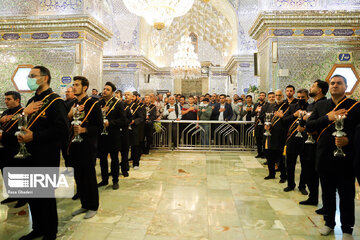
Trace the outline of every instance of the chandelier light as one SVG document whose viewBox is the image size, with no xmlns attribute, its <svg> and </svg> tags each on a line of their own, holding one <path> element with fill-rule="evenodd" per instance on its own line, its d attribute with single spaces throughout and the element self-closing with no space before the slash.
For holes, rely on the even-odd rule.
<svg viewBox="0 0 360 240">
<path fill-rule="evenodd" d="M 165 26 L 169 26 L 175 17 L 181 16 L 188 12 L 191 8 L 193 4 L 194 0 L 123 0 L 124 3 L 128 10 L 136 15 L 144 17 L 146 21 L 149 25 L 153 25 L 157 30 L 162 30 Z"/>
<path fill-rule="evenodd" d="M 201 65 L 199 61 L 198 62 L 198 57 L 194 50 L 194 46 L 191 42 L 191 38 L 187 35 L 181 37 L 180 43 L 178 47 L 177 51 L 174 55 L 174 60 L 171 65 L 171 74 L 174 79 L 194 79 L 200 77 Z"/>
</svg>

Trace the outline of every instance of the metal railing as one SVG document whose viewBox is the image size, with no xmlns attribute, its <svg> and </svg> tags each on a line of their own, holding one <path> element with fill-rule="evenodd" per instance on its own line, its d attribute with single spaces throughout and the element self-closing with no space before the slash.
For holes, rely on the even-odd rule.
<svg viewBox="0 0 360 240">
<path fill-rule="evenodd" d="M 173 120 L 160 120 L 155 122 L 156 126 L 153 135 L 153 148 L 158 148 L 174 150 L 255 150 L 256 145 L 254 134 L 254 121 L 206 121 L 184 120 L 177 121 Z"/>
</svg>

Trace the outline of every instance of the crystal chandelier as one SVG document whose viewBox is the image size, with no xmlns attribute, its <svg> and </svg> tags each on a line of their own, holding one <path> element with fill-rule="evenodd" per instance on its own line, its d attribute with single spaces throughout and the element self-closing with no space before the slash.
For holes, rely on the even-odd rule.
<svg viewBox="0 0 360 240">
<path fill-rule="evenodd" d="M 164 28 L 165 26 L 169 26 L 174 18 L 184 15 L 185 13 L 189 11 L 193 4 L 194 0 L 123 0 L 124 3 L 128 10 L 136 15 L 144 17 L 147 23 L 154 26 L 156 29 L 160 30 Z"/>
<path fill-rule="evenodd" d="M 177 51 L 174 55 L 174 60 L 171 65 L 171 74 L 174 79 L 194 79 L 199 77 L 200 75 L 201 66 L 197 55 L 194 51 L 194 47 L 191 42 L 191 38 L 187 35 L 182 36 Z"/>
</svg>

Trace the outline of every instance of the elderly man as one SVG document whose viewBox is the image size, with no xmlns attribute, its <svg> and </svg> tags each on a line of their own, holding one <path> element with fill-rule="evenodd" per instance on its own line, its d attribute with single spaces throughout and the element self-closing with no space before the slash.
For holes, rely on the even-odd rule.
<svg viewBox="0 0 360 240">
<path fill-rule="evenodd" d="M 287 128 L 286 124 L 283 120 L 284 115 L 288 111 L 289 107 L 288 103 L 284 100 L 283 91 L 279 89 L 275 91 L 275 103 L 271 104 L 268 108 L 266 113 L 273 113 L 273 116 L 271 120 L 271 125 L 265 125 L 265 130 L 270 130 L 271 136 L 266 136 L 265 142 L 266 156 L 268 164 L 269 175 L 264 178 L 266 180 L 275 178 L 275 163 L 278 162 L 281 173 L 280 178 L 280 183 L 286 183 L 286 170 L 284 164 L 284 159 L 282 154 L 285 143 L 286 136 L 287 132 Z"/>
</svg>

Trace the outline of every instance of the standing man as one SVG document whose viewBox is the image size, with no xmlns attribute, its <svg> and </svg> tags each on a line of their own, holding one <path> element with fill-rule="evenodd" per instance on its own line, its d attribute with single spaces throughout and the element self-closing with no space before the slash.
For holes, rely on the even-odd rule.
<svg viewBox="0 0 360 240">
<path fill-rule="evenodd" d="M 226 95 L 222 94 L 220 96 L 220 102 L 215 104 L 213 109 L 212 116 L 213 116 L 212 118 L 213 120 L 224 121 L 229 121 L 231 118 L 233 114 L 231 105 L 227 103 L 226 102 Z"/>
<path fill-rule="evenodd" d="M 71 214 L 74 216 L 84 213 L 86 213 L 84 217 L 86 219 L 94 217 L 96 215 L 99 204 L 99 195 L 98 191 L 95 167 L 97 151 L 98 136 L 103 129 L 103 120 L 100 106 L 94 98 L 88 97 L 86 93 L 89 86 L 89 82 L 88 79 L 82 76 L 75 76 L 73 84 L 75 95 L 77 99 L 77 104 L 80 112 L 80 116 L 81 125 L 73 125 L 73 136 L 70 141 L 69 152 L 69 157 L 74 169 L 74 175 L 77 186 L 77 191 L 79 195 L 82 207 Z M 75 135 L 79 135 L 83 139 L 82 142 L 71 142 L 71 141 Z M 73 120 L 73 110 L 71 110 L 68 115 L 69 119 Z"/>
<path fill-rule="evenodd" d="M 101 108 L 106 117 L 104 124 L 104 128 L 105 128 L 108 134 L 100 134 L 99 139 L 99 150 L 100 162 L 102 181 L 98 185 L 99 187 L 107 185 L 109 176 L 108 167 L 108 154 L 110 154 L 111 160 L 111 171 L 113 184 L 112 188 L 115 190 L 119 188 L 119 183 L 118 185 L 119 177 L 119 151 L 122 143 L 121 138 L 120 128 L 124 128 L 126 123 L 125 118 L 124 111 L 120 104 L 120 100 L 113 96 L 116 89 L 115 85 L 111 82 L 107 82 L 104 87 L 103 92 L 102 98 L 99 102 Z"/>
<path fill-rule="evenodd" d="M 290 126 L 287 133 L 287 137 L 285 143 L 285 148 L 284 153 L 286 157 L 287 186 L 283 191 L 288 192 L 294 190 L 296 185 L 295 182 L 295 169 L 298 156 L 300 156 L 301 170 L 300 179 L 298 187 L 300 192 L 304 195 L 309 194 L 306 190 L 306 182 L 304 173 L 304 146 L 306 137 L 304 131 L 298 131 L 299 127 L 304 127 L 305 125 L 304 119 L 298 120 L 300 116 L 301 112 L 305 112 L 307 110 L 309 94 L 307 89 L 301 89 L 297 91 L 297 100 L 298 100 L 296 104 L 291 104 L 289 110 L 285 116 L 284 119 L 288 126 Z M 297 137 L 298 132 L 301 134 L 301 137 Z"/>
<path fill-rule="evenodd" d="M 266 180 L 275 178 L 275 163 L 279 163 L 280 173 L 281 171 L 280 179 L 280 183 L 286 183 L 286 170 L 284 165 L 283 150 L 285 143 L 287 128 L 286 124 L 283 120 L 284 115 L 288 111 L 289 107 L 288 103 L 284 100 L 283 91 L 279 89 L 275 91 L 275 102 L 268 107 L 267 112 L 269 113 L 273 113 L 273 116 L 271 120 L 271 125 L 264 125 L 265 130 L 269 130 L 272 136 L 267 136 L 265 140 L 265 149 L 267 149 L 267 156 L 266 156 L 268 164 L 269 175 L 264 178 Z"/>
<path fill-rule="evenodd" d="M 263 147 L 264 127 L 263 123 L 261 121 L 260 117 L 260 113 L 262 109 L 266 102 L 266 93 L 264 92 L 260 92 L 258 100 L 260 100 L 256 103 L 255 103 L 253 112 L 252 114 L 255 118 L 255 126 L 254 133 L 256 138 L 257 150 L 258 153 L 256 157 L 254 158 L 262 158 L 264 155 Z"/>
<path fill-rule="evenodd" d="M 15 134 L 18 130 L 18 125 L 17 123 L 19 115 L 24 111 L 20 104 L 21 100 L 21 95 L 17 92 L 13 91 L 9 91 L 5 93 L 5 102 L 7 109 L 2 114 L 0 120 L 1 127 L 0 138 L 0 142 L 4 147 L 0 149 L 0 154 L 1 158 L 0 163 L 1 173 L 4 167 L 21 167 L 21 163 L 19 159 L 12 159 L 17 153 L 19 149 L 19 144 L 17 138 Z M 19 199 L 14 198 L 8 198 L 0 202 L 4 204 L 16 201 Z M 20 199 L 14 208 L 20 207 L 26 204 L 26 202 L 24 199 Z"/>
<path fill-rule="evenodd" d="M 55 94 L 50 87 L 51 77 L 50 71 L 46 68 L 42 66 L 36 66 L 30 70 L 27 83 L 30 89 L 36 94 L 29 100 L 24 112 L 28 117 L 28 126 L 25 130 L 25 135 L 18 135 L 18 141 L 26 143 L 26 147 L 31 156 L 23 160 L 24 166 L 31 167 L 59 167 L 60 161 L 60 150 L 62 143 L 67 136 L 68 130 L 68 123 L 66 109 L 64 102 L 59 95 Z M 33 239 L 39 237 L 43 237 L 43 239 L 56 239 L 58 223 L 56 200 L 55 196 L 52 198 L 34 198 L 28 199 L 28 202 L 32 218 L 32 225 L 33 231 L 19 239 L 23 240 Z"/>
<path fill-rule="evenodd" d="M 174 120 L 178 121 L 182 118 L 181 111 L 179 104 L 175 103 L 175 98 L 174 96 L 170 96 L 169 99 L 169 103 L 165 105 L 163 113 L 163 117 L 168 120 Z M 177 133 L 176 124 L 174 123 L 171 124 L 168 124 L 168 130 L 169 132 L 172 131 L 172 142 L 176 148 L 177 144 Z"/>
<path fill-rule="evenodd" d="M 295 91 L 295 87 L 292 85 L 288 85 L 286 88 L 286 95 L 287 99 L 286 100 L 288 104 L 295 104 L 297 103 L 297 99 L 294 97 Z"/>
<path fill-rule="evenodd" d="M 145 95 L 145 100 L 144 98 L 145 103 L 144 108 L 145 106 L 146 113 L 145 126 L 144 133 L 145 137 L 144 146 L 144 154 L 149 154 L 149 151 L 151 147 L 153 138 L 153 124 L 157 117 L 156 112 L 156 107 L 155 105 L 151 103 L 151 99 L 150 95 Z"/>
<path fill-rule="evenodd" d="M 315 158 L 316 160 L 316 143 L 305 143 L 304 148 L 304 159 L 303 168 L 304 172 L 305 180 L 308 186 L 309 192 L 309 196 L 307 200 L 299 202 L 299 204 L 306 205 L 312 205 L 317 206 L 318 202 L 319 192 L 319 177 L 317 172 L 315 168 L 316 163 Z M 307 113 L 311 115 L 313 111 L 315 104 L 324 100 L 326 100 L 326 95 L 328 91 L 329 87 L 328 83 L 320 80 L 316 80 L 310 89 L 309 95 L 313 98 L 314 102 L 308 105 L 307 110 L 306 108 Z M 317 138 L 317 134 L 308 132 L 308 129 L 299 127 L 299 130 L 306 130 L 307 136 L 308 139 L 312 134 L 312 137 L 315 141 Z M 305 115 L 305 121 L 308 117 L 308 115 Z"/>
<path fill-rule="evenodd" d="M 316 165 L 320 178 L 323 195 L 324 214 L 325 226 L 319 230 L 321 235 L 327 235 L 331 233 L 335 226 L 336 202 L 336 191 L 339 195 L 340 205 L 340 216 L 341 226 L 343 233 L 343 239 L 352 239 L 352 233 L 355 220 L 355 178 L 353 170 L 353 151 L 351 143 L 353 142 L 354 133 L 356 126 L 360 121 L 360 103 L 345 96 L 347 85 L 346 78 L 340 75 L 334 75 L 330 80 L 330 90 L 331 98 L 317 103 L 306 125 L 307 131 L 312 132 L 318 131 L 319 135 L 317 139 Z M 343 131 L 348 135 L 342 137 L 333 137 L 332 135 L 335 130 L 335 116 L 346 114 Z M 339 147 L 345 152 L 345 156 L 334 157 L 334 151 Z"/>
</svg>

